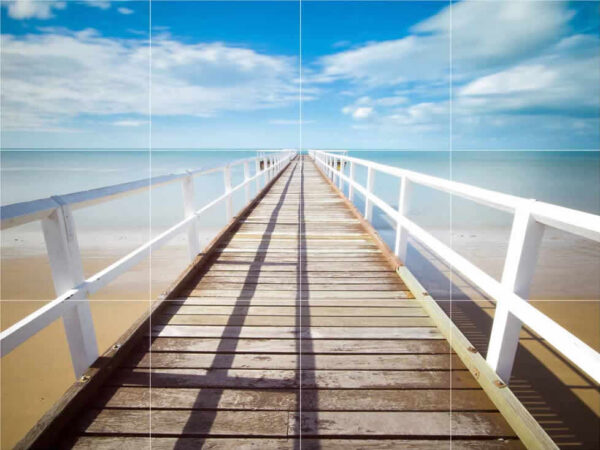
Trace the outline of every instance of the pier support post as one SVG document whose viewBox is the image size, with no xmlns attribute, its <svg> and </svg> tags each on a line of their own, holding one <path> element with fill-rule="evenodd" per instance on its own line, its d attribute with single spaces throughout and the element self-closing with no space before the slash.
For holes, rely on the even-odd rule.
<svg viewBox="0 0 600 450">
<path fill-rule="evenodd" d="M 247 205 L 250 201 L 251 197 L 250 188 L 250 184 L 248 180 L 251 178 L 250 173 L 249 162 L 245 161 L 243 165 L 244 172 L 245 190 L 245 197 L 246 203 Z"/>
<path fill-rule="evenodd" d="M 530 288 L 534 273 L 545 226 L 537 222 L 530 212 L 534 199 L 516 209 L 513 222 L 501 283 L 507 288 L 527 301 L 530 293 Z M 497 299 L 496 307 L 486 360 L 505 383 L 509 382 L 519 341 L 519 336 L 522 324 L 520 320 L 511 313 L 506 300 Z"/>
<path fill-rule="evenodd" d="M 412 189 L 412 185 L 406 176 L 402 176 L 400 184 L 398 206 L 398 213 L 400 217 L 405 217 L 408 211 L 409 206 L 410 194 Z M 396 255 L 401 261 L 406 262 L 406 258 L 408 242 L 408 231 L 398 222 L 396 226 L 395 253 Z"/>
<path fill-rule="evenodd" d="M 233 215 L 233 207 L 231 189 L 232 191 L 231 176 L 231 168 L 229 164 L 224 167 L 224 177 L 225 193 L 227 197 L 225 201 L 226 209 L 226 218 L 228 222 L 232 219 Z"/>
<path fill-rule="evenodd" d="M 349 184 L 348 197 L 351 202 L 353 201 L 354 195 L 354 188 L 353 184 L 355 179 L 355 167 L 354 162 L 350 161 L 349 172 L 349 177 L 350 181 Z"/>
<path fill-rule="evenodd" d="M 82 263 L 76 234 L 75 225 L 70 208 L 60 197 L 52 197 L 59 206 L 46 218 L 42 220 L 42 227 L 53 279 L 56 295 L 59 296 L 82 283 L 84 279 Z M 79 378 L 98 357 L 98 350 L 89 301 L 87 298 L 79 298 L 65 301 L 75 303 L 65 310 L 63 321 L 76 378 Z"/>
<path fill-rule="evenodd" d="M 194 186 L 193 176 L 188 172 L 188 176 L 183 179 L 182 183 L 183 197 L 184 217 L 188 218 L 195 215 Z M 188 238 L 188 248 L 190 259 L 192 262 L 200 252 L 199 232 L 198 219 L 196 218 L 190 222 L 187 232 Z"/>
<path fill-rule="evenodd" d="M 373 204 L 371 200 L 371 195 L 373 191 L 375 175 L 375 173 L 372 167 L 368 167 L 367 180 L 365 200 L 365 211 L 364 215 L 366 220 L 368 221 L 372 220 Z"/>
</svg>

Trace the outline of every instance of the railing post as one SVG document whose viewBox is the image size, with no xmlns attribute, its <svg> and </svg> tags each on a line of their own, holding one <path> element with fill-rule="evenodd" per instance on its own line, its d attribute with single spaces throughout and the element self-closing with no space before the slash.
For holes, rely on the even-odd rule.
<svg viewBox="0 0 600 450">
<path fill-rule="evenodd" d="M 335 178 L 335 173 L 333 170 L 333 156 L 330 156 L 329 159 L 329 178 L 332 182 Z"/>
<path fill-rule="evenodd" d="M 342 176 L 343 170 L 343 163 L 341 158 L 339 158 L 338 161 L 339 161 L 339 165 L 338 182 L 338 187 L 340 190 L 341 192 L 343 189 L 343 180 Z"/>
<path fill-rule="evenodd" d="M 367 178 L 366 192 L 365 201 L 365 211 L 364 215 L 366 220 L 369 221 L 372 219 L 373 206 L 372 202 L 370 198 L 373 190 L 374 183 L 375 173 L 372 167 L 368 167 Z"/>
<path fill-rule="evenodd" d="M 261 177 L 257 175 L 260 173 L 260 161 L 258 158 L 255 160 L 255 164 L 256 186 L 256 195 L 258 195 L 260 188 L 261 185 L 260 180 Z"/>
<path fill-rule="evenodd" d="M 526 300 L 529 298 L 531 284 L 534 274 L 544 230 L 544 225 L 537 222 L 530 212 L 534 199 L 516 209 L 511 232 L 501 283 L 509 290 Z M 510 311 L 510 306 L 506 303 L 506 299 L 498 298 L 490 338 L 487 355 L 487 361 L 505 383 L 509 382 L 519 341 L 519 336 L 522 323 Z"/>
<path fill-rule="evenodd" d="M 409 206 L 410 193 L 412 189 L 412 185 L 405 174 L 401 179 L 400 189 L 399 190 L 398 213 L 400 217 L 405 217 Z M 406 262 L 407 247 L 408 241 L 408 231 L 398 221 L 396 228 L 395 253 L 401 261 Z"/>
<path fill-rule="evenodd" d="M 232 196 L 231 192 L 232 188 L 231 181 L 231 168 L 229 164 L 224 167 L 224 178 L 225 192 L 227 196 L 225 203 L 226 207 L 226 216 L 228 223 L 232 219 L 233 215 L 233 211 Z"/>
<path fill-rule="evenodd" d="M 193 176 L 188 170 L 188 176 L 182 180 L 184 214 L 186 219 L 187 218 L 195 215 L 194 186 Z M 198 219 L 196 218 L 190 222 L 187 232 L 188 236 L 188 249 L 191 261 L 193 261 L 200 252 Z"/>
<path fill-rule="evenodd" d="M 250 183 L 247 181 L 251 178 L 250 175 L 249 161 L 244 161 L 243 165 L 244 175 L 244 180 L 246 184 L 245 187 L 245 193 L 246 203 L 247 205 L 250 201 L 251 196 L 250 189 Z"/>
<path fill-rule="evenodd" d="M 355 175 L 355 167 L 354 162 L 350 161 L 349 172 L 349 192 L 348 197 L 351 202 L 353 201 L 354 193 L 354 186 L 353 186 Z"/>
<path fill-rule="evenodd" d="M 46 218 L 42 220 L 42 227 L 52 274 L 56 295 L 59 296 L 78 285 L 84 281 L 83 269 L 76 234 L 75 225 L 70 208 L 60 197 L 53 197 L 59 206 Z M 98 357 L 98 350 L 89 301 L 86 297 L 78 299 L 66 300 L 75 303 L 71 307 L 67 308 L 63 316 L 63 322 L 76 378 L 79 378 Z"/>
<path fill-rule="evenodd" d="M 333 185 L 337 185 L 337 159 L 334 155 L 334 157 L 332 157 L 332 182 L 335 184 Z"/>
<path fill-rule="evenodd" d="M 264 170 L 264 186 L 265 184 L 265 187 L 269 180 L 269 158 L 266 154 L 263 160 Z"/>
</svg>

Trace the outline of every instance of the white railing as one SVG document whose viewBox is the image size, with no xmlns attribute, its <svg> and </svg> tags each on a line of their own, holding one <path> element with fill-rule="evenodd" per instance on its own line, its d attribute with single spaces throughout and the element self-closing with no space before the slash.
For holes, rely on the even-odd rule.
<svg viewBox="0 0 600 450">
<path fill-rule="evenodd" d="M 250 202 L 250 184 L 255 180 L 257 194 L 262 182 L 265 186 L 273 177 L 277 175 L 296 154 L 295 150 L 281 150 L 267 155 L 235 161 L 224 166 L 162 176 L 60 196 L 2 206 L 0 210 L 1 230 L 34 221 L 41 220 L 55 291 L 58 297 L 4 331 L 0 335 L 0 356 L 4 356 L 57 319 L 62 317 L 76 377 L 81 376 L 99 355 L 88 297 L 137 264 L 153 250 L 158 248 L 183 231 L 187 231 L 190 257 L 192 261 L 201 250 L 199 238 L 199 216 L 221 202 L 225 202 L 228 222 L 233 218 L 232 195 L 244 187 L 246 204 Z M 84 280 L 81 258 L 72 210 L 90 206 L 176 181 L 182 182 L 183 193 L 184 219 L 108 267 Z M 194 177 L 223 171 L 225 193 L 196 211 L 194 204 Z M 231 184 L 231 168 L 243 164 L 245 180 L 233 188 Z M 255 176 L 250 176 L 250 165 L 253 161 L 255 165 Z"/>
<path fill-rule="evenodd" d="M 396 223 L 395 253 L 401 260 L 405 260 L 409 235 L 418 240 L 490 297 L 496 300 L 496 309 L 487 354 L 487 362 L 505 382 L 509 382 L 522 324 L 526 325 L 598 383 L 600 380 L 600 354 L 527 302 L 544 230 L 548 226 L 596 241 L 600 241 L 600 216 L 520 197 L 505 194 L 369 161 L 318 150 L 310 150 L 309 154 L 328 177 L 342 189 L 344 181 L 348 184 L 349 200 L 353 200 L 355 191 L 361 192 L 365 199 L 364 217 L 372 221 L 372 211 L 374 204 Z M 406 216 L 410 199 L 411 186 L 415 184 L 424 186 L 511 213 L 514 217 L 502 277 L 499 282 L 419 226 Z M 396 210 L 372 192 L 377 171 L 400 179 L 399 201 Z M 367 180 L 365 187 L 355 181 L 355 166 L 361 166 L 367 168 Z M 342 162 L 349 164 L 349 175 L 344 174 Z"/>
</svg>

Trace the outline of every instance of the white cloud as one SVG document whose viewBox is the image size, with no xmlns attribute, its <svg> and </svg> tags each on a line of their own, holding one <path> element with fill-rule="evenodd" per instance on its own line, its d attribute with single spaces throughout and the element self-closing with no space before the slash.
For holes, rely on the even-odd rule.
<svg viewBox="0 0 600 450">
<path fill-rule="evenodd" d="M 356 106 L 350 105 L 352 106 L 347 106 L 342 109 L 343 114 L 351 115 L 355 120 L 361 120 L 366 119 L 370 117 L 375 113 L 374 108 L 365 106 Z"/>
<path fill-rule="evenodd" d="M 9 17 L 16 19 L 48 19 L 54 17 L 53 10 L 60 10 L 65 9 L 68 1 L 54 0 L 2 0 L 1 5 L 7 8 Z M 93 7 L 105 10 L 110 8 L 111 4 L 109 0 L 81 0 L 81 3 Z"/>
<path fill-rule="evenodd" d="M 111 4 L 110 0 L 82 0 L 84 4 L 88 5 L 89 6 L 98 8 L 104 10 L 106 10 L 110 8 Z"/>
<path fill-rule="evenodd" d="M 3 115 L 3 129 L 35 129 L 43 124 L 56 124 L 58 120 L 72 119 L 82 114 L 109 115 L 114 114 L 136 114 L 145 116 L 149 115 L 149 56 L 148 41 L 141 39 L 110 39 L 102 37 L 92 30 L 70 33 L 53 30 L 47 34 L 19 36 L 2 35 L 3 82 L 1 87 L 3 110 L 11 113 Z M 294 80 L 297 70 L 295 61 L 289 57 L 265 55 L 250 49 L 230 46 L 223 43 L 199 44 L 185 44 L 169 38 L 153 39 L 152 60 L 152 114 L 160 116 L 177 115 L 211 116 L 224 111 L 245 111 L 282 106 L 298 101 L 298 85 Z"/>
<path fill-rule="evenodd" d="M 126 15 L 130 15 L 134 13 L 134 12 L 132 9 L 124 7 L 120 7 L 116 10 L 121 14 Z"/>
<path fill-rule="evenodd" d="M 525 63 L 493 74 L 478 78 L 458 90 L 457 95 L 457 110 L 472 113 L 486 114 L 500 113 L 559 114 L 566 116 L 598 116 L 600 103 L 600 68 L 597 55 L 584 57 L 563 56 L 537 59 L 530 63 Z M 600 48 L 599 42 L 596 48 Z"/>
<path fill-rule="evenodd" d="M 297 125 L 313 123 L 315 122 L 312 120 L 287 119 L 286 119 L 274 119 L 269 121 L 270 124 L 279 125 Z"/>
<path fill-rule="evenodd" d="M 573 14 L 564 2 L 538 2 L 532 1 L 498 2 L 464 1 L 452 5 L 452 42 L 449 35 L 450 25 L 449 7 L 412 28 L 412 34 L 400 39 L 369 43 L 357 48 L 325 56 L 320 61 L 322 72 L 314 77 L 315 81 L 331 81 L 337 79 L 346 79 L 373 87 L 398 84 L 411 81 L 423 81 L 447 77 L 450 64 L 450 52 L 452 52 L 453 74 L 456 81 L 472 72 L 485 71 L 507 64 L 512 64 L 537 53 L 556 42 L 565 31 L 567 25 Z"/>
<path fill-rule="evenodd" d="M 389 97 L 384 97 L 376 99 L 374 102 L 376 105 L 387 106 L 395 106 L 407 103 L 409 101 L 406 97 L 402 96 L 391 96 Z"/>
<path fill-rule="evenodd" d="M 570 20 L 575 16 L 567 2 L 507 2 L 463 1 L 452 5 L 452 24 L 449 8 L 414 26 L 408 36 L 400 39 L 368 43 L 352 49 L 331 54 L 320 59 L 321 73 L 316 72 L 311 81 L 326 83 L 335 81 L 357 100 L 342 109 L 342 113 L 361 121 L 359 127 L 393 135 L 418 132 L 438 132 L 440 137 L 448 136 L 451 108 L 453 113 L 454 136 L 485 135 L 486 130 L 505 130 L 496 134 L 501 141 L 514 134 L 523 124 L 549 135 L 547 128 L 568 128 L 597 135 L 598 122 L 600 99 L 600 67 L 598 63 L 599 38 L 593 35 L 570 35 Z M 452 103 L 449 102 L 450 94 L 449 64 L 450 50 L 452 54 Z"/>
<path fill-rule="evenodd" d="M 448 123 L 450 110 L 448 102 L 423 102 L 404 108 L 395 111 L 384 119 L 395 124 L 407 126 L 444 124 L 444 126 Z"/>
<path fill-rule="evenodd" d="M 451 12 L 449 6 L 438 14 L 414 26 L 411 31 L 418 33 L 429 33 L 442 39 L 447 53 L 450 40 L 450 30 L 453 62 L 459 64 L 453 69 L 461 69 L 510 63 L 522 58 L 531 56 L 558 40 L 567 29 L 567 24 L 574 14 L 565 2 L 514 1 L 504 2 L 476 1 L 464 1 L 453 4 Z"/>
<path fill-rule="evenodd" d="M 149 122 L 148 121 L 140 120 L 122 120 L 113 122 L 114 127 L 115 126 L 126 127 L 136 127 L 140 126 L 145 125 Z"/>
<path fill-rule="evenodd" d="M 539 65 L 524 65 L 509 69 L 505 71 L 477 79 L 464 87 L 460 91 L 460 95 L 486 95 L 503 94 L 530 91 L 547 88 L 555 82 L 557 77 L 556 70 L 550 69 L 538 64 Z"/>
<path fill-rule="evenodd" d="M 16 19 L 27 19 L 31 18 L 42 19 L 48 19 L 53 17 L 52 9 L 64 9 L 67 4 L 63 1 L 48 0 L 44 1 L 24 0 L 17 0 L 7 1 L 3 0 L 1 4 L 7 8 L 9 17 Z"/>
<path fill-rule="evenodd" d="M 351 45 L 351 42 L 346 40 L 340 40 L 342 41 L 337 41 L 334 43 L 332 45 L 333 48 L 340 48 L 347 47 Z"/>
<path fill-rule="evenodd" d="M 404 104 L 408 102 L 408 99 L 402 96 L 390 96 L 377 98 L 373 98 L 369 96 L 362 96 L 356 100 L 353 104 L 346 106 L 342 109 L 342 113 L 351 116 L 356 120 L 362 120 L 372 118 L 376 115 L 376 107 L 389 112 L 389 108 Z"/>
</svg>

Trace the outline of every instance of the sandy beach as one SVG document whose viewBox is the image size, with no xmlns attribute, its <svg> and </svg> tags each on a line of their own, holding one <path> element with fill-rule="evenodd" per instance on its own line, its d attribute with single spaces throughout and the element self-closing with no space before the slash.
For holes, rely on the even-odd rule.
<svg viewBox="0 0 600 450">
<path fill-rule="evenodd" d="M 600 248 L 582 239 L 565 240 L 563 236 L 550 231 L 545 238 L 533 290 L 535 306 L 568 329 L 576 331 L 577 336 L 594 348 L 600 351 L 600 310 L 598 269 L 600 265 Z M 3 359 L 1 371 L 2 403 L 2 448 L 11 448 L 72 383 L 73 375 L 62 323 L 57 321 Z M 185 235 L 179 235 L 171 243 L 91 297 L 93 316 L 101 352 L 110 346 L 148 307 L 151 301 L 167 288 L 188 263 Z M 45 254 L 41 233 L 32 229 L 17 234 L 14 229 L 2 235 L 1 329 L 7 328 L 54 297 L 49 265 Z M 86 277 L 92 275 L 143 243 L 150 234 L 145 230 L 124 230 L 109 233 L 101 231 L 82 231 L 79 238 Z M 548 369 L 594 414 L 600 416 L 600 394 L 572 367 L 529 332 L 523 331 L 522 347 L 527 348 L 529 361 L 520 363 L 531 370 L 532 360 L 540 362 Z M 494 276 L 500 277 L 508 235 L 506 231 L 456 230 L 451 234 L 438 230 L 435 234 L 447 241 L 451 238 L 455 249 Z M 418 245 L 409 253 L 408 264 L 438 300 L 449 305 L 448 270 Z M 494 305 L 454 274 L 452 295 L 454 315 L 473 305 L 486 316 L 459 320 L 481 324 L 493 316 Z M 484 352 L 488 338 L 472 334 L 469 339 Z M 204 229 L 201 237 L 204 246 L 215 233 L 217 229 Z"/>
<path fill-rule="evenodd" d="M 74 380 L 68 347 L 62 322 L 56 321 L 1 360 L 1 448 L 11 448 L 19 440 L 68 388 Z M 185 235 L 179 235 L 171 242 L 105 288 L 91 297 L 91 306 L 100 354 L 112 345 L 125 330 L 148 309 L 151 301 L 167 288 L 189 263 Z M 0 313 L 2 331 L 54 298 L 50 267 L 44 251 L 41 234 L 33 230 L 16 235 L 15 230 L 2 233 L 1 292 Z M 89 276 L 108 266 L 142 243 L 149 233 L 138 230 L 122 230 L 113 233 L 99 232 L 81 232 L 79 238 L 85 275 Z M 214 229 L 203 229 L 201 237 L 201 244 L 205 246 L 217 231 Z"/>
</svg>

